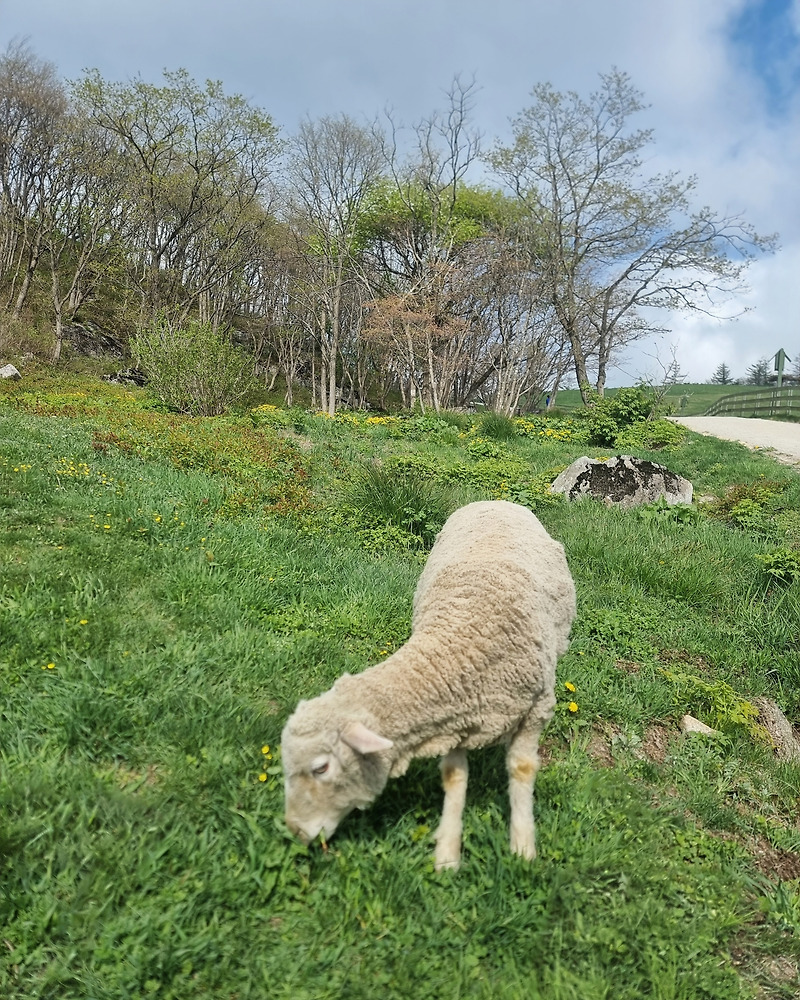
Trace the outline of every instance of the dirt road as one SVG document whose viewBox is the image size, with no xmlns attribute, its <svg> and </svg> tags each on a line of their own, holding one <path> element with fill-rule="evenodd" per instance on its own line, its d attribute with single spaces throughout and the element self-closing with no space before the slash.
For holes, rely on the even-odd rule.
<svg viewBox="0 0 800 1000">
<path fill-rule="evenodd" d="M 800 423 L 777 421 L 762 419 L 722 416 L 707 417 L 698 415 L 697 417 L 673 417 L 675 421 L 694 431 L 727 440 L 736 441 L 752 448 L 769 449 L 777 460 L 800 467 Z"/>
</svg>

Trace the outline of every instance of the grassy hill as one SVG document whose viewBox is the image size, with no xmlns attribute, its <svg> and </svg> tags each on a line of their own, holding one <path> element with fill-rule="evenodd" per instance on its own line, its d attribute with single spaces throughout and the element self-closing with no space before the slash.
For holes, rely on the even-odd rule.
<svg viewBox="0 0 800 1000">
<path fill-rule="evenodd" d="M 0 936 L 0 994 L 8 1000 L 130 997 L 298 1000 L 375 997 L 721 1000 L 750 997 L 793 999 L 800 990 L 800 766 L 780 761 L 757 721 L 751 698 L 773 697 L 792 720 L 800 718 L 800 481 L 793 470 L 738 445 L 689 434 L 674 449 L 647 454 L 690 479 L 705 503 L 677 511 L 656 506 L 625 512 L 592 502 L 568 504 L 548 492 L 553 476 L 578 455 L 614 453 L 587 443 L 585 424 L 566 417 L 491 423 L 478 416 L 323 416 L 266 405 L 230 417 L 191 419 L 164 412 L 144 390 L 129 391 L 82 378 L 0 388 Z M 535 801 L 539 857 L 530 865 L 508 854 L 504 758 L 498 747 L 472 754 L 461 871 L 434 873 L 431 840 L 442 802 L 436 761 L 419 761 L 368 810 L 347 819 L 327 850 L 294 842 L 283 825 L 279 733 L 298 700 L 324 691 L 340 674 L 376 663 L 408 638 L 411 596 L 432 537 L 450 509 L 481 496 L 527 503 L 565 546 L 580 600 L 570 648 L 559 664 L 556 715 L 546 734 Z M 676 723 L 688 711 L 717 730 L 715 737 L 684 737 Z"/>
<path fill-rule="evenodd" d="M 746 385 L 727 386 L 699 383 L 687 383 L 670 387 L 666 395 L 672 406 L 674 413 L 686 416 L 702 415 L 715 402 L 724 396 L 732 394 L 763 391 L 763 387 Z M 565 409 L 579 408 L 582 404 L 579 390 L 560 390 L 557 399 L 558 407 Z M 606 389 L 606 395 L 614 396 L 616 389 Z"/>
</svg>

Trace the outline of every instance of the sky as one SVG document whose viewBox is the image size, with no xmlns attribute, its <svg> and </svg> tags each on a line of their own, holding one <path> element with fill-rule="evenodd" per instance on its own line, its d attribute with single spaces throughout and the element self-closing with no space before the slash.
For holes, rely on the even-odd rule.
<svg viewBox="0 0 800 1000">
<path fill-rule="evenodd" d="M 221 80 L 227 93 L 239 93 L 269 114 L 284 136 L 290 136 L 304 117 L 344 114 L 369 121 L 390 108 L 396 120 L 410 124 L 446 106 L 446 92 L 455 76 L 477 83 L 474 119 L 487 147 L 511 140 L 510 121 L 531 103 L 531 90 L 540 81 L 587 96 L 598 87 L 599 74 L 617 68 L 628 73 L 649 104 L 635 124 L 654 130 L 654 143 L 648 149 L 647 172 L 670 170 L 697 177 L 697 207 L 708 204 L 720 215 L 741 215 L 761 233 L 779 233 L 780 251 L 754 264 L 748 272 L 749 290 L 720 306 L 721 319 L 700 315 L 667 314 L 658 318 L 668 332 L 630 347 L 609 377 L 609 385 L 627 385 L 641 378 L 658 380 L 674 357 L 687 381 L 704 382 L 724 361 L 734 377 L 746 377 L 748 367 L 782 347 L 795 362 L 800 353 L 800 0 L 375 0 L 57 0 L 0 0 L 0 50 L 12 40 L 26 39 L 36 56 L 54 63 L 62 80 L 78 79 L 86 69 L 97 69 L 106 80 L 123 81 L 138 77 L 157 84 L 164 70 L 186 69 L 196 80 Z"/>
</svg>

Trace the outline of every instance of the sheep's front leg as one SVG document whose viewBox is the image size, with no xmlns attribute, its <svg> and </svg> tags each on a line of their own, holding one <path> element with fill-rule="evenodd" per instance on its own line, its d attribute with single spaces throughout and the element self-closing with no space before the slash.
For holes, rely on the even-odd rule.
<svg viewBox="0 0 800 1000">
<path fill-rule="evenodd" d="M 533 726 L 524 724 L 512 739 L 507 754 L 507 768 L 509 776 L 510 820 L 510 846 L 511 852 L 531 861 L 536 856 L 535 839 L 535 826 L 533 812 L 533 793 L 535 780 L 539 767 L 538 746 L 541 729 L 541 725 Z"/>
<path fill-rule="evenodd" d="M 436 833 L 435 866 L 437 870 L 458 868 L 460 860 L 463 809 L 465 804 L 468 775 L 467 755 L 465 750 L 455 749 L 441 759 L 440 766 L 445 794 L 441 822 Z"/>
</svg>

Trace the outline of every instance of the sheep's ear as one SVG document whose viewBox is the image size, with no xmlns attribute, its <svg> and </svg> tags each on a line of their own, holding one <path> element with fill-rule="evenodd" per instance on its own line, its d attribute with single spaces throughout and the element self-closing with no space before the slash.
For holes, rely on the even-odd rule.
<svg viewBox="0 0 800 1000">
<path fill-rule="evenodd" d="M 347 725 L 341 733 L 341 739 L 352 749 L 361 754 L 370 754 L 389 749 L 393 746 L 393 742 L 373 732 L 360 722 L 355 722 Z"/>
</svg>

